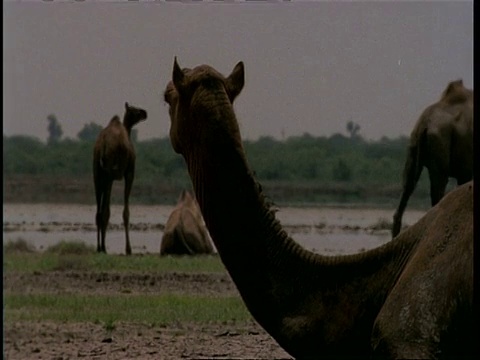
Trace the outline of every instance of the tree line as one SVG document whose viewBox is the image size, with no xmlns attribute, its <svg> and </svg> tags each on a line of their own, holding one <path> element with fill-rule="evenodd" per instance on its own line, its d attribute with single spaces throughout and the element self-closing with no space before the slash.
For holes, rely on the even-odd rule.
<svg viewBox="0 0 480 360">
<path fill-rule="evenodd" d="M 268 194 L 278 202 L 322 202 L 329 201 L 364 202 L 372 197 L 383 198 L 391 204 L 395 204 L 400 194 L 402 173 L 409 139 L 404 136 L 391 139 L 386 137 L 373 141 L 364 140 L 358 133 L 358 128 L 350 125 L 347 129 L 352 129 L 349 137 L 338 133 L 328 137 L 322 136 L 317 137 L 306 133 L 301 136 L 294 136 L 279 140 L 267 136 L 254 140 L 244 140 L 244 148 L 252 169 Z M 4 180 L 19 179 L 26 176 L 68 180 L 68 179 L 83 180 L 87 183 L 92 181 L 93 143 L 102 127 L 88 124 L 79 133 L 77 139 L 66 139 L 56 138 L 45 143 L 34 137 L 24 136 L 3 136 L 4 166 Z M 152 203 L 170 202 L 176 198 L 175 192 L 190 187 L 190 182 L 183 158 L 173 151 L 168 137 L 138 141 L 135 136 L 134 142 L 137 155 L 135 180 L 133 188 L 132 201 Z M 421 181 L 416 192 L 418 197 L 428 197 L 427 181 Z M 165 191 L 174 193 L 158 197 L 156 193 Z M 149 190 L 142 194 L 139 188 L 142 186 Z"/>
</svg>

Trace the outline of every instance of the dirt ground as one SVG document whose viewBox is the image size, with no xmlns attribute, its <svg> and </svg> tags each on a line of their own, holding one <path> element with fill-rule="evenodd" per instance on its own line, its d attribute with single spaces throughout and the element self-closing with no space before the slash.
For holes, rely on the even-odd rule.
<svg viewBox="0 0 480 360">
<path fill-rule="evenodd" d="M 245 325 L 204 325 L 180 323 L 169 327 L 151 327 L 144 324 L 115 323 L 115 329 L 109 334 L 103 324 L 87 323 L 74 324 L 9 322 L 4 325 L 4 359 L 130 359 L 288 359 L 292 358 L 253 320 Z M 230 296 L 240 296 L 227 274 L 139 273 L 92 272 L 82 267 L 67 271 L 39 272 L 32 274 L 9 272 L 3 274 L 3 293 L 44 294 L 78 293 L 83 295 L 131 293 L 154 294 L 171 293 Z M 300 244 L 313 251 L 320 249 L 326 255 L 354 253 L 378 246 L 390 239 L 389 229 L 381 224 L 394 213 L 389 209 L 305 208 L 289 208 L 280 210 L 278 215 L 284 223 L 285 228 Z M 94 211 L 94 205 L 48 204 L 8 204 L 4 209 L 4 245 L 6 240 L 25 239 L 41 251 L 59 241 L 82 241 L 89 245 L 96 246 L 95 228 L 92 222 Z M 164 206 L 136 206 L 131 226 L 132 245 L 134 253 L 158 252 L 163 227 L 173 207 Z M 122 254 L 124 250 L 124 234 L 121 223 L 122 206 L 112 206 L 112 223 L 109 229 L 107 247 L 109 254 Z M 406 222 L 413 223 L 424 214 L 420 211 L 406 213 Z"/>
<path fill-rule="evenodd" d="M 221 324 L 215 325 L 177 324 L 171 327 L 151 326 L 145 324 L 117 323 L 112 331 L 107 331 L 102 324 L 86 323 L 75 324 L 46 322 L 34 323 L 17 322 L 4 324 L 4 360 L 23 359 L 48 359 L 53 360 L 80 359 L 265 359 L 292 359 L 253 319 L 250 323 L 241 325 Z M 119 293 L 128 288 L 128 292 L 185 293 L 205 295 L 215 293 L 227 296 L 239 294 L 227 274 L 197 274 L 171 273 L 156 275 L 149 274 L 93 273 L 83 270 L 77 271 L 39 272 L 32 274 L 21 274 L 12 272 L 3 274 L 3 290 L 7 293 L 13 290 L 17 293 L 67 293 L 100 294 Z"/>
</svg>

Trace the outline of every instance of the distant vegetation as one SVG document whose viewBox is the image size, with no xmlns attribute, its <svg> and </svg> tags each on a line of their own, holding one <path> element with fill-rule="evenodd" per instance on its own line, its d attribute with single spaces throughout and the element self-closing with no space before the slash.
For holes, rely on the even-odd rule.
<svg viewBox="0 0 480 360">
<path fill-rule="evenodd" d="M 288 138 L 282 141 L 269 137 L 262 137 L 255 141 L 246 140 L 244 144 L 248 159 L 267 195 L 278 204 L 323 203 L 329 202 L 372 203 L 394 206 L 400 195 L 402 173 L 408 142 L 408 137 L 388 138 L 384 137 L 376 141 L 367 141 L 358 135 L 358 129 L 352 123 L 347 129 L 350 136 L 335 134 L 329 137 L 315 137 L 308 134 Z M 4 202 L 67 202 L 94 203 L 92 172 L 92 156 L 94 140 L 101 127 L 89 123 L 78 135 L 78 139 L 57 139 L 45 143 L 32 136 L 3 136 L 4 181 Z M 141 141 L 134 140 L 137 154 L 136 175 L 131 198 L 132 203 L 161 204 L 174 204 L 181 189 L 191 187 L 183 158 L 174 152 L 167 137 Z M 428 206 L 428 185 L 426 171 L 415 193 L 412 205 Z M 122 203 L 123 182 L 116 182 L 112 202 Z"/>
<path fill-rule="evenodd" d="M 150 272 L 157 274 L 169 272 L 186 273 L 225 273 L 226 270 L 218 255 L 178 256 L 170 256 L 160 257 L 156 254 L 139 254 L 131 256 L 104 254 L 96 253 L 95 249 L 81 241 L 63 242 L 49 246 L 45 251 L 37 250 L 32 243 L 23 239 L 8 240 L 3 246 L 4 259 L 3 264 L 3 270 L 7 272 L 33 273 L 37 272 L 64 271 L 83 269 L 96 273 L 112 272 L 130 274 L 134 272 L 146 274 Z"/>
<path fill-rule="evenodd" d="M 132 291 L 127 280 L 120 293 L 72 292 L 53 293 L 48 289 L 28 293 L 20 286 L 4 290 L 4 319 L 7 324 L 19 321 L 36 322 L 50 321 L 63 323 L 67 322 L 76 323 L 91 322 L 104 324 L 105 330 L 113 330 L 117 322 L 143 323 L 153 326 L 187 323 L 209 324 L 214 323 L 236 323 L 240 324 L 252 321 L 252 317 L 239 296 L 221 294 L 201 295 L 173 292 L 166 289 L 160 293 L 148 291 Z M 47 279 L 51 272 L 69 278 L 68 274 L 81 274 L 87 272 L 94 279 L 108 272 L 116 277 L 137 276 L 155 281 L 155 277 L 164 274 L 204 274 L 221 275 L 227 272 L 218 255 L 187 257 L 160 257 L 156 254 L 136 255 L 132 256 L 97 254 L 87 245 L 80 243 L 64 243 L 52 246 L 43 252 L 36 251 L 32 245 L 23 240 L 17 240 L 4 245 L 4 255 L 3 266 L 4 272 L 22 278 L 23 274 L 43 277 Z"/>
</svg>

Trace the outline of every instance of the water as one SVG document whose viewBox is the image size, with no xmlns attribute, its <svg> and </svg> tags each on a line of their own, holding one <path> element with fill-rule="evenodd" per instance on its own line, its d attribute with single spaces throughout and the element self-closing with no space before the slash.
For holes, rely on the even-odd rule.
<svg viewBox="0 0 480 360">
<path fill-rule="evenodd" d="M 277 217 L 293 239 L 309 250 L 330 255 L 355 253 L 382 245 L 390 240 L 390 229 L 376 229 L 376 225 L 385 222 L 390 223 L 395 209 L 322 207 L 301 208 L 285 207 L 277 211 Z M 3 204 L 3 244 L 11 240 L 24 239 L 41 251 L 61 241 L 80 241 L 96 247 L 95 205 L 60 204 Z M 160 245 L 164 226 L 174 206 L 160 206 L 130 205 L 130 239 L 133 253 L 159 253 Z M 125 254 L 125 237 L 122 220 L 123 207 L 119 205 L 111 205 L 110 227 L 107 232 L 106 245 L 108 254 Z M 417 221 L 424 215 L 425 211 L 407 210 L 404 216 L 404 224 L 411 225 Z"/>
</svg>

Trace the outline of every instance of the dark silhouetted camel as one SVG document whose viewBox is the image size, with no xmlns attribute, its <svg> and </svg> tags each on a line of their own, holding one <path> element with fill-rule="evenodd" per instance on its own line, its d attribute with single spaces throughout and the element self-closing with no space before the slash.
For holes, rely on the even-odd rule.
<svg viewBox="0 0 480 360">
<path fill-rule="evenodd" d="M 424 167 L 429 170 L 431 205 L 434 206 L 444 195 L 449 177 L 455 178 L 458 185 L 464 184 L 473 178 L 473 91 L 465 88 L 462 79 L 449 83 L 440 100 L 425 109 L 416 124 L 412 132 L 403 174 L 403 188 L 400 202 L 393 217 L 392 237 L 394 237 L 400 232 L 402 217 L 409 198 L 413 192 Z"/>
<path fill-rule="evenodd" d="M 195 199 L 189 191 L 183 190 L 175 207 L 169 217 L 165 226 L 164 232 L 161 243 L 160 252 L 161 255 L 185 255 L 210 254 L 214 252 L 210 237 L 202 216 L 201 212 Z"/>
<path fill-rule="evenodd" d="M 247 162 L 233 105 L 244 84 L 244 66 L 241 61 L 227 78 L 208 65 L 181 70 L 175 58 L 172 81 L 167 85 L 164 95 L 171 117 L 170 137 L 173 148 L 184 157 L 200 208 L 217 251 L 253 317 L 292 356 L 303 359 L 348 358 L 366 359 L 371 356 L 382 358 L 411 358 L 460 357 L 472 354 L 473 332 L 473 183 L 466 184 L 449 194 L 420 220 L 392 241 L 382 246 L 362 253 L 345 256 L 323 256 L 304 249 L 287 234 L 269 206 Z"/>
<path fill-rule="evenodd" d="M 97 237 L 97 251 L 106 253 L 105 243 L 106 231 L 108 225 L 110 214 L 110 200 L 113 181 L 125 178 L 123 220 L 124 224 L 126 240 L 126 254 L 131 255 L 131 249 L 129 235 L 129 197 L 134 179 L 135 167 L 135 151 L 130 136 L 132 127 L 141 121 L 147 119 L 147 112 L 142 109 L 131 106 L 125 102 L 125 115 L 122 123 L 118 116 L 114 116 L 109 123 L 107 127 L 100 132 L 94 145 L 93 166 L 94 180 L 97 208 L 96 215 Z"/>
</svg>

